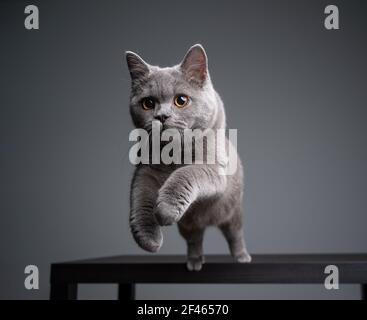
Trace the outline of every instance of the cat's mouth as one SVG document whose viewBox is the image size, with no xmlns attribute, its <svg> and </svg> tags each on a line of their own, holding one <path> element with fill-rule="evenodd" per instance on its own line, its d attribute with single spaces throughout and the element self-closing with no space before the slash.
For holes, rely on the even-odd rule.
<svg viewBox="0 0 367 320">
<path fill-rule="evenodd" d="M 172 124 L 163 124 L 162 126 L 162 130 L 175 129 L 181 131 L 179 130 L 183 130 L 187 128 L 184 126 Z"/>
<path fill-rule="evenodd" d="M 163 130 L 172 129 L 176 129 L 180 131 L 181 130 L 187 129 L 188 127 L 186 123 L 181 121 L 166 121 L 162 123 L 161 124 L 162 132 Z"/>
<path fill-rule="evenodd" d="M 176 121 L 174 122 L 170 121 L 166 121 L 162 123 L 163 122 L 155 120 L 150 123 L 143 128 L 148 132 L 149 136 L 151 136 L 154 130 L 158 130 L 158 134 L 161 135 L 164 131 L 169 130 L 176 131 L 179 135 L 183 134 L 185 129 L 190 129 L 190 128 L 185 122 L 181 121 Z"/>
</svg>

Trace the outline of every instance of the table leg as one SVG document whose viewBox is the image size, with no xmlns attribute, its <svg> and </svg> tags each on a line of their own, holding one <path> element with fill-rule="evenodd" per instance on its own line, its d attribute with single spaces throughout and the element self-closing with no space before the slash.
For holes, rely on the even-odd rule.
<svg viewBox="0 0 367 320">
<path fill-rule="evenodd" d="M 77 284 L 73 283 L 67 283 L 63 284 L 51 284 L 50 299 L 53 300 L 76 300 L 77 298 Z"/>
<path fill-rule="evenodd" d="M 120 283 L 118 286 L 118 300 L 135 300 L 135 284 L 133 283 Z"/>
<path fill-rule="evenodd" d="M 361 299 L 363 300 L 367 300 L 367 284 L 361 284 Z"/>
</svg>

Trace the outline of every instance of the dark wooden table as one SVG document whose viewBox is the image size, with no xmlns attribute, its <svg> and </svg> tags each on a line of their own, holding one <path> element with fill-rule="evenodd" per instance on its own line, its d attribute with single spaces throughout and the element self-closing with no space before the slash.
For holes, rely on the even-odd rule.
<svg viewBox="0 0 367 320">
<path fill-rule="evenodd" d="M 362 299 L 367 299 L 367 254 L 261 254 L 253 256 L 253 261 L 249 264 L 234 263 L 230 255 L 206 255 L 206 262 L 200 272 L 186 270 L 185 261 L 186 257 L 182 255 L 127 255 L 58 263 L 51 264 L 51 299 L 77 299 L 77 284 L 88 283 L 114 283 L 119 284 L 118 299 L 135 299 L 135 284 L 150 283 L 178 283 L 202 284 L 207 283 L 232 284 L 323 284 L 328 274 L 325 274 L 325 267 L 329 265 L 337 265 L 339 272 L 339 284 L 361 284 Z"/>
</svg>

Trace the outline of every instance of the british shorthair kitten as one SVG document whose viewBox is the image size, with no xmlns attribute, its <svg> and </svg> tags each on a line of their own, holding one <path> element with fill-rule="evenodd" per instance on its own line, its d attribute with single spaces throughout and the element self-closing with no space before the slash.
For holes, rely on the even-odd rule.
<svg viewBox="0 0 367 320">
<path fill-rule="evenodd" d="M 161 227 L 177 223 L 180 233 L 187 242 L 187 270 L 200 270 L 204 262 L 203 249 L 203 237 L 205 229 L 209 226 L 217 226 L 222 232 L 228 243 L 230 251 L 235 260 L 239 262 L 250 262 L 251 258 L 246 249 L 242 225 L 243 168 L 237 154 L 237 168 L 235 174 L 225 175 L 219 173 L 222 163 L 209 164 L 205 162 L 188 164 L 137 164 L 131 186 L 130 206 L 131 204 L 130 225 L 133 236 L 138 245 L 145 250 L 155 252 L 159 250 L 163 241 Z M 153 121 L 158 121 L 163 128 L 173 128 L 181 132 L 187 129 L 213 130 L 226 128 L 225 112 L 222 100 L 214 88 L 208 72 L 208 63 L 206 54 L 202 45 L 195 45 L 189 49 L 182 62 L 176 66 L 163 68 L 150 65 L 134 52 L 126 52 L 126 58 L 131 77 L 130 113 L 135 126 L 151 133 Z M 230 142 L 226 138 L 226 143 L 218 153 L 225 152 Z"/>
</svg>

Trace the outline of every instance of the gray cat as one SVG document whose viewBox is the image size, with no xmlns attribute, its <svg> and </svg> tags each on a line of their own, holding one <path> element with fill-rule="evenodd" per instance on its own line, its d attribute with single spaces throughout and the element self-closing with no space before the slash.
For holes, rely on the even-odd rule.
<svg viewBox="0 0 367 320">
<path fill-rule="evenodd" d="M 187 241 L 187 270 L 200 270 L 204 261 L 202 245 L 205 228 L 212 225 L 219 227 L 227 241 L 232 255 L 237 262 L 250 262 L 251 258 L 246 249 L 243 233 L 241 217 L 243 185 L 243 170 L 239 158 L 236 172 L 232 175 L 219 175 L 221 163 L 209 164 L 205 163 L 184 165 L 144 164 L 137 165 L 131 185 L 130 211 L 130 225 L 133 236 L 138 245 L 145 250 L 155 252 L 159 250 L 163 241 L 161 226 L 171 225 L 176 222 L 180 233 Z M 130 103 L 130 111 L 135 127 L 151 131 L 153 121 L 160 121 L 163 128 L 175 128 L 181 131 L 185 129 L 225 129 L 225 113 L 223 104 L 210 79 L 206 53 L 201 45 L 192 46 L 180 64 L 172 67 L 163 68 L 149 65 L 139 56 L 132 52 L 126 52 L 126 58 L 132 81 Z M 230 142 L 226 140 L 225 150 Z"/>
</svg>

